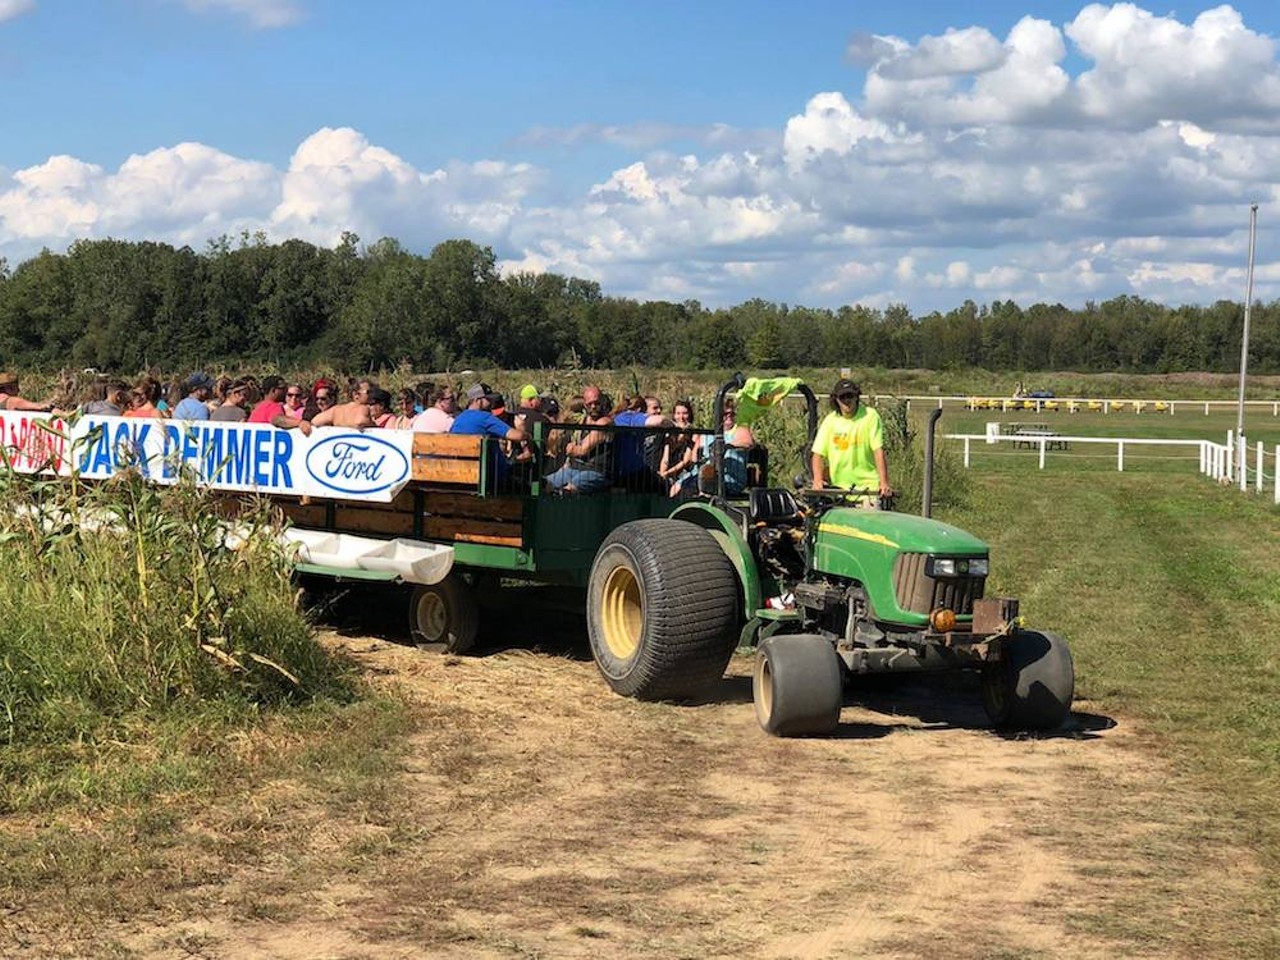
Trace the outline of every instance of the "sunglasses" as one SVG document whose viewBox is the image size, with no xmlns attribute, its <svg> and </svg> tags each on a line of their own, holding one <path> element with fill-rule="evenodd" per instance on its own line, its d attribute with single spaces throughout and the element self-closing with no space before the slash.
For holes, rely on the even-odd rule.
<svg viewBox="0 0 1280 960">
<path fill-rule="evenodd" d="M 848 401 L 852 401 L 858 399 L 860 395 L 856 393 L 847 392 L 845 393 L 841 393 L 837 395 L 837 400 Z"/>
<path fill-rule="evenodd" d="M 303 395 L 299 392 L 295 391 L 290 391 L 285 395 L 288 397 L 299 397 Z"/>
<path fill-rule="evenodd" d="M 331 402 L 331 398 L 327 395 L 318 395 L 314 398 L 317 404 Z"/>
</svg>

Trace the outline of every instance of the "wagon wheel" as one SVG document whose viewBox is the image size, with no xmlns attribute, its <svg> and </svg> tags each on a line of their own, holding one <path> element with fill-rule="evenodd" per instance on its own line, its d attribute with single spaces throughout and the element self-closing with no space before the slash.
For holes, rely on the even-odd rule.
<svg viewBox="0 0 1280 960">
<path fill-rule="evenodd" d="M 414 643 L 422 648 L 445 653 L 464 653 L 474 645 L 478 627 L 478 609 L 474 591 L 457 574 L 451 574 L 436 584 L 416 586 L 410 599 L 409 624 Z"/>
</svg>

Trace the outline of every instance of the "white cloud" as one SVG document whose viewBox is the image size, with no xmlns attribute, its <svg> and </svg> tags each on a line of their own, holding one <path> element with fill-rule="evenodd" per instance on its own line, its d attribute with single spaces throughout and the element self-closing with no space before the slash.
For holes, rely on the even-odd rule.
<svg viewBox="0 0 1280 960">
<path fill-rule="evenodd" d="M 0 0 L 0 22 L 15 18 L 34 9 L 35 7 L 35 0 Z"/>
<path fill-rule="evenodd" d="M 975 28 L 947 34 L 945 69 L 903 69 L 902 63 L 938 63 L 937 38 L 926 37 L 916 48 L 896 38 L 884 48 L 885 55 L 871 65 L 865 89 L 867 110 L 872 116 L 954 127 L 999 122 L 1017 122 L 1043 119 L 1059 108 L 1069 88 L 1069 77 L 1059 65 L 1067 53 L 1060 32 L 1049 22 L 1028 17 L 1016 24 L 1002 44 L 987 31 Z"/>
<path fill-rule="evenodd" d="M 258 223 L 261 211 L 277 200 L 280 176 L 269 165 L 244 161 L 199 144 L 187 143 L 128 158 L 114 174 L 67 156 L 52 157 L 43 164 L 17 171 L 8 185 L 0 178 L 0 249 L 10 244 L 19 250 L 78 239 L 111 236 L 143 236 L 197 244 L 225 232 L 233 232 Z"/>
<path fill-rule="evenodd" d="M 974 277 L 974 284 L 979 290 L 990 291 L 1010 290 L 1023 281 L 1025 274 L 1023 270 L 1009 266 L 995 266 L 987 270 L 977 273 Z"/>
<path fill-rule="evenodd" d="M 949 30 L 942 36 L 925 36 L 913 47 L 907 44 L 894 45 L 876 65 L 876 72 L 889 79 L 907 81 L 966 74 L 982 73 L 994 69 L 1003 63 L 1007 55 L 998 40 L 986 29 L 971 27 L 961 30 Z"/>
<path fill-rule="evenodd" d="M 1190 121 L 1206 129 L 1254 129 L 1280 132 L 1280 66 L 1276 62 L 1276 41 L 1246 28 L 1238 12 L 1229 6 L 1220 6 L 1200 14 L 1189 26 L 1170 16 L 1157 16 L 1128 2 L 1109 6 L 1090 4 L 1064 29 L 1083 55 L 1095 63 L 1075 83 L 1079 107 L 1087 118 L 1133 129 L 1171 118 Z"/>
<path fill-rule="evenodd" d="M 323 128 L 299 144 L 283 177 L 281 202 L 270 213 L 271 233 L 278 236 L 298 236 L 319 243 L 332 243 L 347 229 L 366 237 L 394 236 L 408 245 L 429 245 L 448 236 L 466 235 L 482 243 L 501 238 L 524 195 L 539 176 L 529 165 L 486 161 L 450 164 L 447 168 L 423 173 L 391 151 L 369 143 L 363 135 L 350 128 Z"/>
<path fill-rule="evenodd" d="M 828 92 L 815 95 L 806 106 L 804 115 L 792 118 L 787 122 L 782 149 L 788 166 L 795 170 L 823 154 L 848 155 L 862 139 L 886 141 L 893 139 L 893 133 L 884 123 L 861 116 L 840 93 Z"/>
<path fill-rule="evenodd" d="M 294 0 L 182 0 L 186 7 L 196 12 L 219 11 L 246 18 L 253 27 L 261 29 L 278 28 L 292 25 L 302 19 L 303 13 L 301 6 Z"/>
</svg>

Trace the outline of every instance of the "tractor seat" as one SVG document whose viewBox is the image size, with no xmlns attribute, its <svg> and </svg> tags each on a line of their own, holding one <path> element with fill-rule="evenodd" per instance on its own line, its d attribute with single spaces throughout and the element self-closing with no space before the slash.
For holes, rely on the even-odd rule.
<svg viewBox="0 0 1280 960">
<path fill-rule="evenodd" d="M 771 526 L 801 526 L 803 521 L 798 504 L 792 492 L 785 488 L 751 488 L 747 491 L 749 498 L 749 521 L 751 525 L 764 524 Z"/>
</svg>

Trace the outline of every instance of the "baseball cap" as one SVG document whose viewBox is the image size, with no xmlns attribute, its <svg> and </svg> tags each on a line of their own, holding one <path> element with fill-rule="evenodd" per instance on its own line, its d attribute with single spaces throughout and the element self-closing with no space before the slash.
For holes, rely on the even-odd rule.
<svg viewBox="0 0 1280 960">
<path fill-rule="evenodd" d="M 202 371 L 195 371 L 188 378 L 185 385 L 186 391 L 189 393 L 201 388 L 212 390 L 215 386 L 215 382 L 209 375 Z"/>
<path fill-rule="evenodd" d="M 526 384 L 519 390 L 519 399 L 523 401 L 527 400 L 531 400 L 538 397 L 539 393 L 536 387 L 532 384 Z"/>
<path fill-rule="evenodd" d="M 482 383 L 475 383 L 468 388 L 465 394 L 468 404 L 482 398 L 492 396 L 492 389 L 489 385 Z"/>
<path fill-rule="evenodd" d="M 503 395 L 495 393 L 489 395 L 492 411 L 500 411 L 505 409 L 505 399 Z"/>
<path fill-rule="evenodd" d="M 859 385 L 850 379 L 846 378 L 842 378 L 837 380 L 831 392 L 833 396 L 837 397 L 843 394 L 852 393 L 861 396 L 861 390 Z"/>
</svg>

